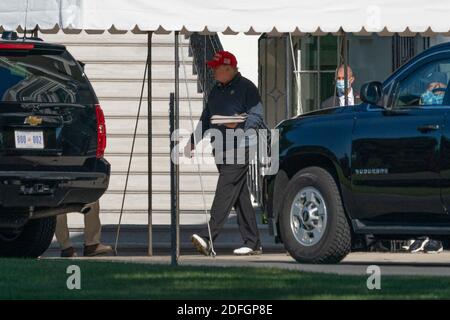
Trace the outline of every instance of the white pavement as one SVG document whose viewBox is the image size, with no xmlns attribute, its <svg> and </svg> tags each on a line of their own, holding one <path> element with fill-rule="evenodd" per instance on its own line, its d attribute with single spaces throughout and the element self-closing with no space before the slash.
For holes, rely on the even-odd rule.
<svg viewBox="0 0 450 320">
<path fill-rule="evenodd" d="M 310 272 L 329 273 L 343 275 L 367 275 L 367 267 L 371 265 L 376 265 L 380 267 L 382 275 L 425 276 L 450 276 L 450 251 L 437 254 L 382 253 L 350 253 L 341 263 L 332 265 L 314 265 L 300 264 L 293 260 L 289 255 L 280 253 L 270 253 L 257 256 L 249 256 L 241 257 L 230 255 L 219 255 L 215 258 L 196 255 L 184 255 L 179 258 L 179 265 L 184 266 L 203 266 L 234 267 L 262 267 L 277 268 Z M 88 260 L 109 261 L 123 263 L 160 264 L 170 264 L 170 256 L 123 256 L 111 257 L 84 258 L 76 258 L 73 260 Z M 54 259 L 54 257 L 48 257 L 47 259 Z"/>
</svg>

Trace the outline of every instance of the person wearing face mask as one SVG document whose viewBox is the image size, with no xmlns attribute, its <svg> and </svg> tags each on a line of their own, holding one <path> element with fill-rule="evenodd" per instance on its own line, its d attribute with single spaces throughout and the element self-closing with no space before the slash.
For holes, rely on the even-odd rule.
<svg viewBox="0 0 450 320">
<path fill-rule="evenodd" d="M 359 104 L 360 100 L 359 95 L 355 93 L 352 87 L 355 79 L 353 72 L 350 66 L 347 66 L 347 90 L 345 90 L 345 67 L 346 66 L 342 65 L 337 68 L 336 73 L 336 91 L 335 89 L 336 94 L 328 98 L 322 102 L 321 107 L 322 109 L 325 108 L 340 106 L 346 106 L 345 95 L 347 95 L 347 105 L 349 106 Z"/>
<path fill-rule="evenodd" d="M 447 77 L 445 73 L 441 72 L 431 72 L 426 79 L 429 84 L 426 91 L 422 94 L 419 101 L 420 105 L 442 105 L 444 100 L 445 92 L 447 87 L 446 82 L 447 84 Z"/>
</svg>

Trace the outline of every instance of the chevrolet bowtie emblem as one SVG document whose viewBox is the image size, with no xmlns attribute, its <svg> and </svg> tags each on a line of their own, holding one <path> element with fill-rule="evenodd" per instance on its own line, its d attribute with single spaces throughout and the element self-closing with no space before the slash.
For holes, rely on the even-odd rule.
<svg viewBox="0 0 450 320">
<path fill-rule="evenodd" d="M 42 121 L 42 117 L 36 116 L 29 116 L 25 118 L 24 124 L 28 124 L 32 126 L 36 126 L 41 124 L 43 120 Z"/>
</svg>

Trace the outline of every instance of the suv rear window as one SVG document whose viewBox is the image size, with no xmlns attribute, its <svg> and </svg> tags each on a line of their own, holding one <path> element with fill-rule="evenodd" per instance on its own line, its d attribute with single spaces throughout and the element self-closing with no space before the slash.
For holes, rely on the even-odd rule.
<svg viewBox="0 0 450 320">
<path fill-rule="evenodd" d="M 95 104 L 96 100 L 95 96 L 87 79 L 79 65 L 67 51 L 64 51 L 46 55 L 29 53 L 24 55 L 13 55 L 0 53 L 0 102 L 11 102 L 64 103 Z"/>
</svg>

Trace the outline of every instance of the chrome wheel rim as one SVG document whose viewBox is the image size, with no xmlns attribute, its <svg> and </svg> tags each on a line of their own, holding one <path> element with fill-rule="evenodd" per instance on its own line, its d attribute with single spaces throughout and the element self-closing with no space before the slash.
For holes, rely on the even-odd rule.
<svg viewBox="0 0 450 320">
<path fill-rule="evenodd" d="M 322 238 L 326 228 L 327 222 L 327 208 L 323 197 L 317 189 L 313 187 L 307 187 L 300 190 L 295 197 L 291 207 L 290 213 L 291 229 L 297 241 L 304 246 L 312 246 L 318 243 Z"/>
</svg>

